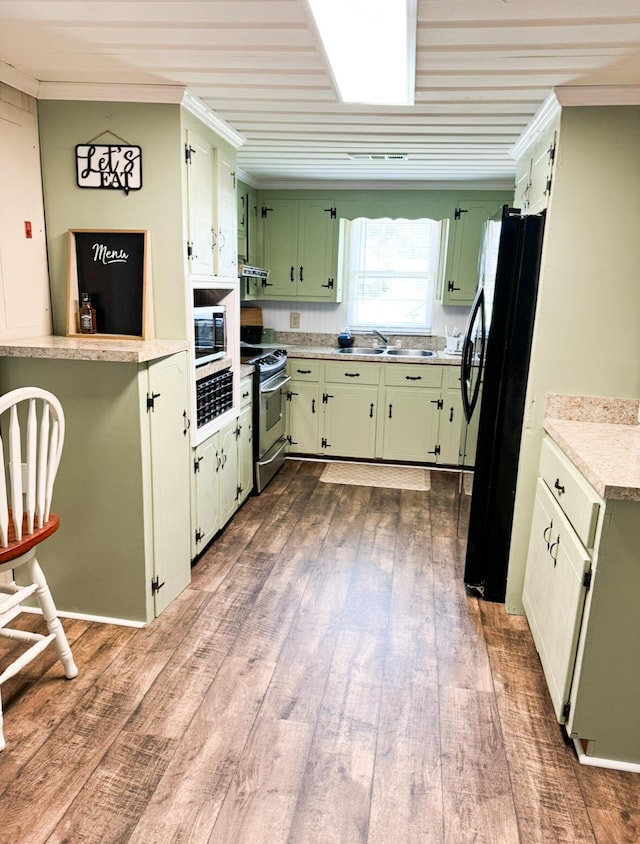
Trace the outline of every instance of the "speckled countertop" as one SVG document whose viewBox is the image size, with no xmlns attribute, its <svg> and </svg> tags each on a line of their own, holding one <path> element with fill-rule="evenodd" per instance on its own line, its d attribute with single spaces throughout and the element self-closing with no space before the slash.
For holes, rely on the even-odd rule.
<svg viewBox="0 0 640 844">
<path fill-rule="evenodd" d="M 602 497 L 608 499 L 640 500 L 640 426 L 638 422 L 640 402 L 636 400 L 577 396 L 566 396 L 550 395 L 547 399 L 544 428 L 561 449 Z"/>
<path fill-rule="evenodd" d="M 73 360 L 142 363 L 165 357 L 189 348 L 187 340 L 134 340 L 74 338 L 59 336 L 45 336 L 34 338 L 13 340 L 0 346 L 0 356 L 19 358 L 33 358 L 57 360 Z"/>
<path fill-rule="evenodd" d="M 283 345 L 287 350 L 288 357 L 294 358 L 315 359 L 341 361 L 349 360 L 357 361 L 389 363 L 454 365 L 459 366 L 461 361 L 461 355 L 449 355 L 440 349 L 434 356 L 427 357 L 394 355 L 374 353 L 370 354 L 341 354 L 331 347 L 311 346 Z"/>
</svg>

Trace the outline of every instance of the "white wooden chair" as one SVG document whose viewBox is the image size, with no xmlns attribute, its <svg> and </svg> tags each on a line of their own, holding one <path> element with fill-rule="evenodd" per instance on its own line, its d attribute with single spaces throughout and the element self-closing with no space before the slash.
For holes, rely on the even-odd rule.
<svg viewBox="0 0 640 844">
<path fill-rule="evenodd" d="M 58 529 L 59 519 L 50 510 L 54 482 L 60 460 L 65 430 L 64 414 L 60 403 L 56 397 L 43 389 L 27 387 L 14 390 L 0 397 L 0 582 L 0 636 L 29 646 L 0 673 L 0 686 L 34 659 L 50 644 L 54 644 L 67 678 L 74 678 L 78 672 L 45 578 L 36 556 L 40 543 Z M 34 633 L 6 626 L 21 612 L 21 603 L 34 595 L 46 621 L 49 634 Z M 20 585 L 3 574 L 23 568 L 27 576 L 19 578 L 28 585 Z M 4 749 L 2 705 L 0 696 L 0 750 Z"/>
</svg>

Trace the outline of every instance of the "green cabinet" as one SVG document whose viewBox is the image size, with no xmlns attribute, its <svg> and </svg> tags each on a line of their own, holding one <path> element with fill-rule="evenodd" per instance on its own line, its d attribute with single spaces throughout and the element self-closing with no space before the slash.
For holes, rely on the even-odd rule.
<svg viewBox="0 0 640 844">
<path fill-rule="evenodd" d="M 341 291 L 338 286 L 337 265 L 338 224 L 335 205 L 332 200 L 303 200 L 270 198 L 266 196 L 261 206 L 261 217 L 263 226 L 264 264 L 269 270 L 269 277 L 260 290 L 260 298 L 275 300 L 290 300 L 336 302 L 341 301 Z"/>
<path fill-rule="evenodd" d="M 233 163 L 223 151 L 212 147 L 206 138 L 191 130 L 187 130 L 185 145 L 185 159 L 187 170 L 187 253 L 190 271 L 194 274 L 237 277 L 237 210 L 235 168 Z"/>
<path fill-rule="evenodd" d="M 193 463 L 192 524 L 192 544 L 191 553 L 193 559 L 204 549 L 213 538 L 221 526 L 221 520 L 219 496 L 219 480 L 218 475 L 220 466 L 219 443 L 218 435 L 214 434 L 194 449 Z"/>
<path fill-rule="evenodd" d="M 439 406 L 441 402 L 441 391 L 436 388 L 424 389 L 393 387 L 384 390 L 383 421 L 383 445 L 382 458 L 389 460 L 428 462 L 436 462 L 438 448 Z"/>
<path fill-rule="evenodd" d="M 554 168 L 559 131 L 559 113 L 540 134 L 522 156 L 518 160 L 516 166 L 516 180 L 514 200 L 514 206 L 521 209 L 523 213 L 528 214 L 538 213 L 547 208 L 551 192 L 554 173 Z"/>
<path fill-rule="evenodd" d="M 0 388 L 3 392 L 26 385 L 39 386 L 52 391 L 62 403 L 66 421 L 66 439 L 54 494 L 54 507 L 62 522 L 60 530 L 48 540 L 42 558 L 59 611 L 104 620 L 143 624 L 151 622 L 190 582 L 190 456 L 187 377 L 188 363 L 186 351 L 145 363 L 111 361 L 28 358 L 6 358 L 0 362 Z"/>
<path fill-rule="evenodd" d="M 483 224 L 498 212 L 499 208 L 494 199 L 480 199 L 461 201 L 456 207 L 453 219 L 449 221 L 449 229 L 446 265 L 442 293 L 442 304 L 447 305 L 472 305 L 478 280 L 478 263 L 480 251 Z"/>
<path fill-rule="evenodd" d="M 193 449 L 192 510 L 192 530 L 191 556 L 194 560 L 206 547 L 216 534 L 229 520 L 248 496 L 253 487 L 253 475 L 251 379 L 246 377 L 240 383 L 241 401 L 239 415 Z"/>
<path fill-rule="evenodd" d="M 464 426 L 459 384 L 459 367 L 428 364 L 383 364 L 344 360 L 339 362 L 289 358 L 288 370 L 292 380 L 289 384 L 287 428 L 290 442 L 289 452 L 361 459 L 377 459 L 456 466 L 461 465 L 464 452 Z"/>
<path fill-rule="evenodd" d="M 299 453 L 306 454 L 319 452 L 320 446 L 321 397 L 319 384 L 293 380 L 288 383 L 287 398 L 287 428 L 289 444 L 288 453 Z"/>
<path fill-rule="evenodd" d="M 321 440 L 321 451 L 328 456 L 334 456 L 358 458 L 373 458 L 375 453 L 378 387 L 362 385 L 326 384 L 323 396 L 324 414 L 323 436 Z"/>
</svg>

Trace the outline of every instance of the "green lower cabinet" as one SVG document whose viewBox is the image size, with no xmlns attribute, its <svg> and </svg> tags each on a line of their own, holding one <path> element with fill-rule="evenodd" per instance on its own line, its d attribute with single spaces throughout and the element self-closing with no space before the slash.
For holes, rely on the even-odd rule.
<svg viewBox="0 0 640 844">
<path fill-rule="evenodd" d="M 319 384 L 292 381 L 288 384 L 287 401 L 287 430 L 289 438 L 289 453 L 296 453 L 309 454 L 318 453 L 320 449 L 320 425 L 322 405 Z"/>
<path fill-rule="evenodd" d="M 436 388 L 387 388 L 384 392 L 383 421 L 383 440 L 382 455 L 383 459 L 392 460 L 426 462 L 436 462 L 438 447 L 438 430 L 440 414 L 441 390 Z"/>
<path fill-rule="evenodd" d="M 252 408 L 250 404 L 241 410 L 238 422 L 239 433 L 238 438 L 238 492 L 237 505 L 243 504 L 253 488 L 253 442 L 252 419 Z"/>
<path fill-rule="evenodd" d="M 193 452 L 192 529 L 192 560 L 200 553 L 212 539 L 221 526 L 219 495 L 219 471 L 220 465 L 219 442 L 219 436 L 217 432 L 195 448 Z"/>
<path fill-rule="evenodd" d="M 375 455 L 378 390 L 375 386 L 344 385 L 327 383 L 323 394 L 324 416 L 323 435 L 321 439 L 321 451 L 328 456 L 334 456 L 358 458 L 373 458 Z"/>
<path fill-rule="evenodd" d="M 237 510 L 238 504 L 238 425 L 237 420 L 233 420 L 219 431 L 220 443 L 220 501 L 221 525 L 225 524 Z"/>
<path fill-rule="evenodd" d="M 462 457 L 464 418 L 461 395 L 459 388 L 450 388 L 443 392 L 442 408 L 440 412 L 440 420 L 438 441 L 440 447 L 436 462 L 441 465 L 451 465 L 456 466 L 460 464 Z"/>
</svg>

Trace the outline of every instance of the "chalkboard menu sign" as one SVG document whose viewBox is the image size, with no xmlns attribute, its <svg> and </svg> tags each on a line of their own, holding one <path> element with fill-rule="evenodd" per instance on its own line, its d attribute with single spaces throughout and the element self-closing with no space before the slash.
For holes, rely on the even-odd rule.
<svg viewBox="0 0 640 844">
<path fill-rule="evenodd" d="M 150 276 L 149 232 L 144 230 L 69 230 L 69 261 L 67 319 L 67 335 L 82 337 L 113 337 L 119 339 L 149 339 L 153 336 Z M 87 293 L 95 310 L 96 334 L 81 334 L 78 316 L 81 297 Z"/>
</svg>

